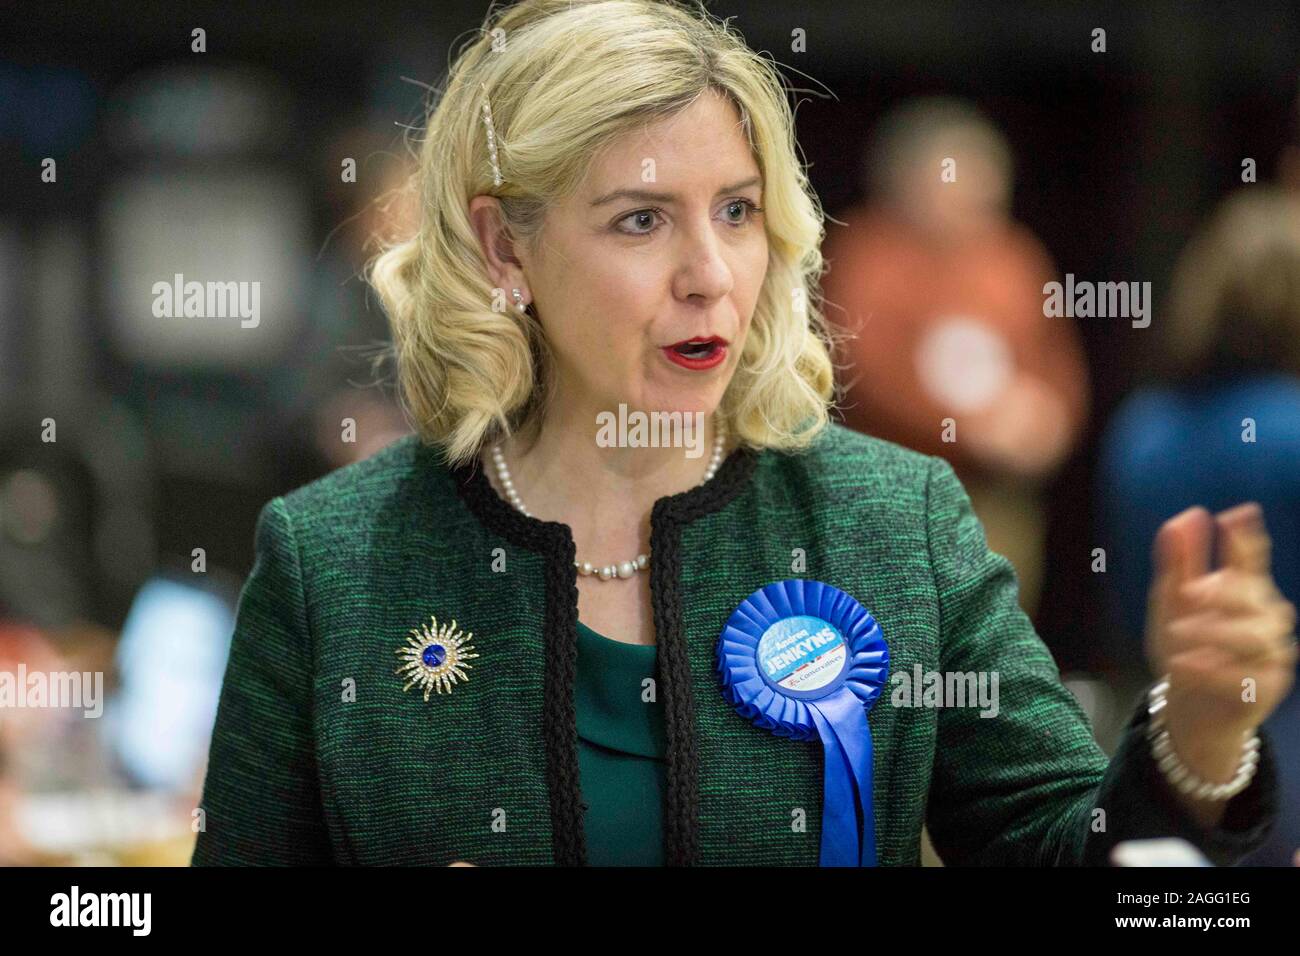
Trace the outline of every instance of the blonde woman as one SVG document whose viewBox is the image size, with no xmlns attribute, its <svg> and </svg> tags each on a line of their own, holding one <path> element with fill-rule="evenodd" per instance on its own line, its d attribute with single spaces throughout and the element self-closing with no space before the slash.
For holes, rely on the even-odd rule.
<svg viewBox="0 0 1300 956">
<path fill-rule="evenodd" d="M 213 740 L 195 863 L 916 865 L 924 822 L 946 863 L 1102 864 L 1120 839 L 1181 835 L 1224 863 L 1256 846 L 1272 815 L 1272 757 L 1253 732 L 1291 682 L 1293 610 L 1272 591 L 1263 524 L 1249 505 L 1221 516 L 1228 568 L 1207 573 L 1208 514 L 1190 509 L 1161 530 L 1163 573 L 1153 597 L 1150 659 L 1159 681 L 1109 763 L 1017 600 L 1013 568 L 989 548 L 962 487 L 944 461 L 829 424 L 833 374 L 817 290 L 823 217 L 798 160 L 791 109 L 777 71 L 724 26 L 697 9 L 649 0 L 528 1 L 497 11 L 457 59 L 429 117 L 420 152 L 421 229 L 375 262 L 372 279 L 390 314 L 404 399 L 419 434 L 267 504 L 257 526 L 258 558 L 244 592 Z M 1240 701 L 1241 676 L 1257 681 L 1255 703 Z"/>
</svg>

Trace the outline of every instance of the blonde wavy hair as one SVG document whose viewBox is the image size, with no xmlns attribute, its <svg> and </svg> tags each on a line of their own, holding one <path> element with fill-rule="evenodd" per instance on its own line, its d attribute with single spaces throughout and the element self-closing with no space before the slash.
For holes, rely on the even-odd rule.
<svg viewBox="0 0 1300 956">
<path fill-rule="evenodd" d="M 719 91 L 736 106 L 762 176 L 769 263 L 743 350 L 718 412 L 734 438 L 754 448 L 803 449 L 825 428 L 836 393 L 834 366 L 835 335 L 824 320 L 820 287 L 824 214 L 797 155 L 793 114 L 777 68 L 706 11 L 671 0 L 525 0 L 489 13 L 477 37 L 460 49 L 424 123 L 414 184 L 420 204 L 420 227 L 413 237 L 384 248 L 366 272 L 390 319 L 401 403 L 424 442 L 441 447 L 448 463 L 468 463 L 488 444 L 514 432 L 534 429 L 548 402 L 552 358 L 539 320 L 508 307 L 500 312 L 501 290 L 493 290 L 468 212 L 469 199 L 480 194 L 498 197 L 505 223 L 524 248 L 536 248 L 548 207 L 576 190 L 594 157 L 617 137 L 687 108 L 705 91 Z M 485 94 L 490 106 L 501 185 L 496 186 L 484 120 Z"/>
</svg>

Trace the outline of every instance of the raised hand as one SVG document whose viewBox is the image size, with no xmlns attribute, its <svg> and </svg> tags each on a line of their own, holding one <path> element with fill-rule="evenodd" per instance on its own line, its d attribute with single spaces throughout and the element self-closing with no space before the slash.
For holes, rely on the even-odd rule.
<svg viewBox="0 0 1300 956">
<path fill-rule="evenodd" d="M 1295 640 L 1296 608 L 1279 591 L 1271 575 L 1271 543 L 1259 505 L 1250 501 L 1212 516 L 1199 505 L 1185 510 L 1162 524 L 1154 543 L 1155 574 L 1149 595 L 1146 639 L 1148 659 L 1156 676 L 1169 675 L 1170 687 L 1166 712 L 1171 744 L 1182 762 L 1202 779 L 1221 784 L 1234 776 L 1244 737 L 1263 722 L 1292 689 L 1297 656 Z M 1211 538 L 1218 527 L 1218 570 L 1211 570 Z"/>
</svg>

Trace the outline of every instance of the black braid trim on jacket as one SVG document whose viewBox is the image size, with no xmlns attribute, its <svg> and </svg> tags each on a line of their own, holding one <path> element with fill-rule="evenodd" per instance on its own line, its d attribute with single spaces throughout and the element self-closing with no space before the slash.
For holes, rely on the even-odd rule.
<svg viewBox="0 0 1300 956">
<path fill-rule="evenodd" d="M 575 545 L 568 525 L 525 516 L 499 496 L 477 461 L 449 469 L 457 490 L 467 507 L 491 532 L 546 558 L 544 737 L 555 863 L 566 867 L 587 864 L 578 762 L 578 743 L 574 694 L 577 659 L 578 592 Z M 743 490 L 758 462 L 754 450 L 740 445 L 727 457 L 710 482 L 658 501 L 652 510 L 650 574 L 657 647 L 658 684 L 664 696 L 666 751 L 665 862 L 671 866 L 693 865 L 698 851 L 698 773 L 689 662 L 682 620 L 680 541 L 682 526 L 704 515 L 720 510 Z"/>
</svg>

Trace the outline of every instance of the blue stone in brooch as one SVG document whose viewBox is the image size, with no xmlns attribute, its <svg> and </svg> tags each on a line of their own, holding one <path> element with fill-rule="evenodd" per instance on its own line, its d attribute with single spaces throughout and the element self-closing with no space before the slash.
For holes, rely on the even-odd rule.
<svg viewBox="0 0 1300 956">
<path fill-rule="evenodd" d="M 418 685 L 423 687 L 425 702 L 429 700 L 431 692 L 450 693 L 453 685 L 468 680 L 467 670 L 473 667 L 467 661 L 478 657 L 469 641 L 473 634 L 460 632 L 454 619 L 450 623 L 439 626 L 435 617 L 431 616 L 431 622 L 418 630 L 412 629 L 404 645 L 396 650 L 397 655 L 406 662 L 394 672 L 408 678 L 404 691 Z"/>
</svg>

